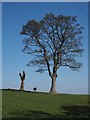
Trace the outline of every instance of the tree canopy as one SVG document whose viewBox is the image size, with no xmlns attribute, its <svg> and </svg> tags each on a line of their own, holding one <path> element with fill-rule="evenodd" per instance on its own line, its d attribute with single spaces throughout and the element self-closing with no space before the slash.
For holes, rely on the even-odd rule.
<svg viewBox="0 0 90 120">
<path fill-rule="evenodd" d="M 57 16 L 51 13 L 47 14 L 46 14 L 44 18 L 38 22 L 39 21 L 33 20 L 29 20 L 24 26 L 23 24 L 22 30 L 20 34 L 28 36 L 23 40 L 25 47 L 23 48 L 23 52 L 33 55 L 33 59 L 26 65 L 31 66 L 38 66 L 38 68 L 37 72 L 43 72 L 47 70 L 49 74 L 49 75 L 53 80 L 53 77 L 57 78 L 57 70 L 62 66 L 66 66 L 75 71 L 79 69 L 82 65 L 82 63 L 78 61 L 77 57 L 83 56 L 82 55 L 83 50 L 82 43 L 82 38 L 83 40 L 82 34 L 83 28 L 77 21 L 77 16 L 69 16 L 59 15 Z"/>
</svg>

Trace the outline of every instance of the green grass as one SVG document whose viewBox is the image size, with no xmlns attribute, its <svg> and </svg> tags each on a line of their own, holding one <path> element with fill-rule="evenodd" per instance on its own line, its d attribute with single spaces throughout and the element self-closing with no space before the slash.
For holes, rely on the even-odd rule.
<svg viewBox="0 0 90 120">
<path fill-rule="evenodd" d="M 82 95 L 64 94 L 54 94 L 56 95 L 46 93 L 28 92 L 23 91 L 9 90 L 2 90 L 2 114 L 3 118 L 14 119 L 29 119 L 31 120 L 32 117 L 32 119 L 39 118 L 57 118 L 57 119 L 60 118 L 88 118 L 89 114 L 90 110 L 89 112 L 88 99 L 88 95 Z"/>
</svg>

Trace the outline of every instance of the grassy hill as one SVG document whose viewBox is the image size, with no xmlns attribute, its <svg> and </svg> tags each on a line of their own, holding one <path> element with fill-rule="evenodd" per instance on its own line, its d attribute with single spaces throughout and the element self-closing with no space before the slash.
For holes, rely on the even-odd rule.
<svg viewBox="0 0 90 120">
<path fill-rule="evenodd" d="M 48 119 L 52 118 L 57 120 L 58 119 L 60 120 L 60 118 L 71 118 L 71 119 L 72 120 L 72 118 L 84 118 L 88 118 L 89 114 L 90 110 L 89 112 L 88 100 L 88 96 L 86 95 L 81 95 L 63 94 L 54 94 L 56 95 L 45 93 L 29 92 L 14 90 L 2 90 L 2 113 L 3 119 L 7 118 L 8 120 L 11 119 L 11 120 L 16 119 L 27 119 L 33 120 L 31 119 L 37 119 L 38 117 L 38 120 L 43 118 L 44 119 Z"/>
</svg>

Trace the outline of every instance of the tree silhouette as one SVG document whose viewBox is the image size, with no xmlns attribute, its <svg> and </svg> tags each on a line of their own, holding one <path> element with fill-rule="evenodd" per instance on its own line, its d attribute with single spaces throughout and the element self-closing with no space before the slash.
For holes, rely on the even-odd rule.
<svg viewBox="0 0 90 120">
<path fill-rule="evenodd" d="M 77 57 L 81 57 L 82 55 L 83 50 L 82 46 L 82 42 L 81 40 L 83 39 L 82 35 L 83 27 L 79 24 L 77 22 L 77 16 L 62 16 L 64 15 L 55 16 L 54 14 L 51 13 L 47 14 L 46 15 L 42 20 L 38 22 L 34 20 L 29 20 L 24 26 L 23 24 L 22 30 L 20 33 L 21 35 L 25 35 L 28 37 L 23 40 L 25 46 L 22 51 L 28 54 L 33 55 L 33 59 L 26 65 L 29 66 L 38 66 L 39 68 L 39 69 L 35 71 L 40 72 L 42 72 L 41 73 L 47 70 L 52 80 L 51 89 L 50 88 L 50 93 L 57 93 L 56 88 L 56 83 L 57 73 L 58 69 L 62 66 L 66 66 L 70 68 L 75 71 L 79 69 L 82 65 L 82 63 L 78 61 Z"/>
<path fill-rule="evenodd" d="M 21 79 L 21 83 L 20 90 L 24 90 L 24 82 L 26 74 L 23 70 L 23 73 L 19 73 L 20 79 Z"/>
</svg>

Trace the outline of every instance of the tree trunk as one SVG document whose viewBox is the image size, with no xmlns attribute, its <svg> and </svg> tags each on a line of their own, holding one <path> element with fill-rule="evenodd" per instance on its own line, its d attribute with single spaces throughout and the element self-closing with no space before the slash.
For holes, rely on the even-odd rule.
<svg viewBox="0 0 90 120">
<path fill-rule="evenodd" d="M 20 90 L 24 90 L 24 81 L 21 81 L 21 83 Z"/>
<path fill-rule="evenodd" d="M 49 93 L 56 94 L 57 94 L 56 87 L 56 77 L 53 77 L 52 80 L 51 88 Z"/>
</svg>

